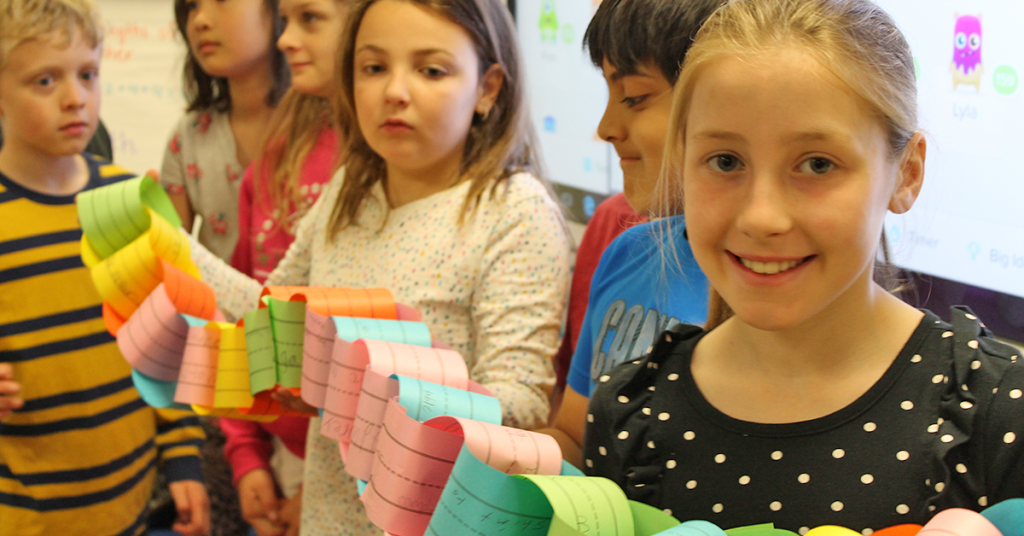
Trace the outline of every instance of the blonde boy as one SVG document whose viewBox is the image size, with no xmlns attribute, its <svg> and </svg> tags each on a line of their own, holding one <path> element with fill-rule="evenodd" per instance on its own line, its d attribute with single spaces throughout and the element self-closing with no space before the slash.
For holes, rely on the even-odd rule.
<svg viewBox="0 0 1024 536">
<path fill-rule="evenodd" d="M 130 370 L 101 321 L 101 301 L 78 254 L 81 232 L 73 199 L 78 192 L 132 177 L 124 170 L 82 152 L 97 127 L 100 92 L 98 77 L 102 34 L 91 0 L 0 0 L 0 125 L 6 138 L 0 152 L 0 517 L 0 535 L 74 534 L 99 535 L 141 534 L 158 462 L 163 464 L 180 515 L 175 529 L 193 536 L 209 531 L 208 501 L 201 481 L 198 448 L 203 435 L 194 416 L 185 412 L 159 411 L 146 407 L 132 385 Z"/>
</svg>

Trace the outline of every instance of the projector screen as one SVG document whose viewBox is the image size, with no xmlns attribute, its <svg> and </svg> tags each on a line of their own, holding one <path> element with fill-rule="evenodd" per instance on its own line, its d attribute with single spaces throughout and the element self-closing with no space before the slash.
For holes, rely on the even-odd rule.
<svg viewBox="0 0 1024 536">
<path fill-rule="evenodd" d="M 974 308 L 998 335 L 1024 341 L 1024 197 L 1024 167 L 1016 165 L 1018 150 L 1024 149 L 1024 97 L 1018 86 L 1020 69 L 1024 69 L 1024 32 L 1019 31 L 1019 21 L 1024 19 L 1024 3 L 1004 0 L 878 0 L 879 4 L 893 16 L 912 46 L 918 79 L 920 124 L 929 139 L 925 183 L 918 202 L 907 215 L 889 217 L 885 225 L 895 265 L 910 271 L 914 290 L 907 299 L 915 305 L 929 308 L 946 318 L 948 304 L 965 304 Z M 514 7 L 525 59 L 533 115 L 550 178 L 560 186 L 561 197 L 576 217 L 586 220 L 596 202 L 621 189 L 621 174 L 615 152 L 595 134 L 608 94 L 600 72 L 582 52 L 581 37 L 600 0 L 584 1 L 550 0 L 517 0 Z"/>
</svg>

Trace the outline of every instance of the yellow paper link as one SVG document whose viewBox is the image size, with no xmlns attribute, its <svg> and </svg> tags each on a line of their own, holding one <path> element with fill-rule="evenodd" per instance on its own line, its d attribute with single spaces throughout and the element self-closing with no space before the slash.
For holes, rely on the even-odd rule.
<svg viewBox="0 0 1024 536">
<path fill-rule="evenodd" d="M 128 318 L 164 278 L 159 259 L 163 259 L 194 277 L 199 278 L 198 269 L 191 260 L 188 239 L 158 215 L 150 211 L 151 221 L 150 229 L 130 244 L 90 269 L 93 281 L 102 298 L 122 317 Z"/>
<path fill-rule="evenodd" d="M 84 192 L 76 197 L 83 233 L 89 237 L 95 252 L 102 258 L 107 258 L 136 239 L 150 228 L 152 214 L 158 214 L 175 228 L 180 227 L 181 223 L 170 199 L 160 186 L 150 177 L 139 177 Z"/>
<path fill-rule="evenodd" d="M 221 322 L 211 322 L 206 328 L 221 329 L 220 350 L 218 361 L 214 400 L 214 408 L 246 408 L 253 406 L 254 398 L 250 393 L 249 382 L 249 368 L 244 329 L 235 325 Z"/>
<path fill-rule="evenodd" d="M 81 255 L 84 265 L 88 268 L 92 268 L 104 260 L 97 254 L 89 241 L 87 235 L 83 234 L 81 240 Z"/>
<path fill-rule="evenodd" d="M 191 407 L 194 412 L 201 416 L 227 417 L 229 418 L 246 420 L 258 422 L 273 422 L 280 416 L 274 415 L 250 415 L 242 413 L 236 408 L 209 408 L 193 404 Z"/>
</svg>

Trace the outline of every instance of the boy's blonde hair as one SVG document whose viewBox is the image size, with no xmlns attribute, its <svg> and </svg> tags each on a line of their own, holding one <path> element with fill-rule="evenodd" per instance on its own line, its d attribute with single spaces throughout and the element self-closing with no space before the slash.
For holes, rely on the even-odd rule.
<svg viewBox="0 0 1024 536">
<path fill-rule="evenodd" d="M 799 47 L 842 81 L 869 106 L 885 130 L 892 159 L 900 158 L 918 129 L 916 76 L 910 47 L 893 20 L 886 12 L 869 0 L 732 0 L 713 14 L 700 29 L 687 56 L 674 94 L 662 172 L 655 193 L 655 212 L 664 215 L 682 212 L 682 182 L 685 178 L 680 170 L 684 148 L 686 121 L 694 88 L 702 70 L 713 60 L 725 56 L 767 53 L 790 47 Z M 711 329 L 732 316 L 731 309 L 712 288 L 706 329 Z M 887 253 L 883 234 L 881 248 Z"/>
<path fill-rule="evenodd" d="M 82 36 L 93 49 L 102 43 L 103 33 L 97 9 L 92 0 L 0 0 L 0 70 L 5 68 L 10 52 L 20 44 L 57 32 L 62 33 L 69 41 L 76 29 L 81 31 Z"/>
</svg>

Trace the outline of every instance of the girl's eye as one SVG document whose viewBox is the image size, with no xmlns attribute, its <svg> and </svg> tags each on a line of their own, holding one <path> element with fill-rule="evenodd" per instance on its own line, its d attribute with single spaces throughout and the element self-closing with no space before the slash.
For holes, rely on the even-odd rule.
<svg viewBox="0 0 1024 536">
<path fill-rule="evenodd" d="M 834 163 L 826 158 L 818 157 L 810 158 L 800 164 L 800 171 L 811 174 L 822 175 L 832 170 L 834 166 Z"/>
<path fill-rule="evenodd" d="M 625 104 L 630 108 L 636 107 L 647 99 L 647 95 L 642 95 L 634 97 L 625 97 L 621 102 Z"/>
<path fill-rule="evenodd" d="M 736 156 L 729 154 L 722 154 L 711 157 L 707 162 L 714 171 L 726 173 L 733 172 L 742 169 L 742 163 Z"/>
<path fill-rule="evenodd" d="M 53 85 L 55 79 L 51 76 L 47 76 L 37 80 L 36 84 L 43 87 L 47 87 Z"/>
<path fill-rule="evenodd" d="M 302 15 L 302 19 L 304 23 L 309 24 L 315 22 L 320 18 L 318 14 L 311 12 L 304 12 Z"/>
<path fill-rule="evenodd" d="M 379 64 L 366 64 L 362 69 L 363 72 L 367 74 L 378 74 L 384 71 L 384 67 Z"/>
<path fill-rule="evenodd" d="M 427 77 L 432 78 L 440 78 L 447 74 L 443 69 L 436 67 L 426 67 L 421 70 Z"/>
<path fill-rule="evenodd" d="M 94 71 L 88 71 L 81 73 L 80 78 L 85 81 L 91 81 L 95 80 L 98 76 L 98 72 Z"/>
<path fill-rule="evenodd" d="M 193 11 L 197 8 L 198 4 L 196 1 L 189 1 L 184 4 L 186 12 L 190 12 Z"/>
</svg>

